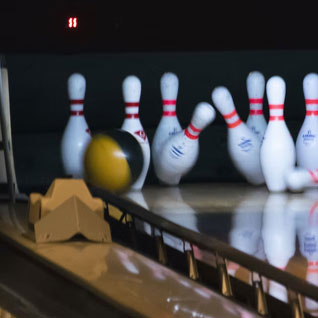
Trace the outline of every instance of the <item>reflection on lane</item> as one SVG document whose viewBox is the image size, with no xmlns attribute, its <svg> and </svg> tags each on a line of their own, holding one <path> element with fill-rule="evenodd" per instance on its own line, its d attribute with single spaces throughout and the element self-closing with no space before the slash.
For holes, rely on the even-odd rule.
<svg viewBox="0 0 318 318">
<path fill-rule="evenodd" d="M 232 219 L 232 224 L 229 236 L 229 242 L 231 246 L 247 254 L 255 256 L 261 260 L 265 260 L 263 240 L 261 236 L 262 220 L 262 212 L 267 197 L 267 193 L 256 189 L 245 194 L 236 208 L 234 208 Z M 239 269 L 239 265 L 231 262 L 228 265 L 229 273 L 234 276 Z M 249 282 L 251 282 L 251 273 L 249 273 Z"/>
<path fill-rule="evenodd" d="M 197 230 L 196 221 L 195 210 L 185 203 L 181 195 L 179 187 L 169 187 L 161 189 L 161 195 L 156 198 L 152 199 L 151 211 L 175 223 L 193 230 Z M 164 243 L 182 252 L 191 249 L 190 244 L 168 233 L 163 233 L 163 237 Z M 130 200 L 147 209 L 150 209 L 142 192 L 132 191 L 124 195 Z M 151 225 L 138 219 L 135 219 L 136 227 L 137 229 L 146 233 L 152 235 Z M 153 231 L 157 236 L 162 235 L 157 228 Z M 171 208 L 173 205 L 173 211 Z"/>
<path fill-rule="evenodd" d="M 103 244 L 79 240 L 60 243 L 36 244 L 21 232 L 19 228 L 25 220 L 25 214 L 17 214 L 15 210 L 11 211 L 4 209 L 4 213 L 0 220 L 0 232 L 5 233 L 13 239 L 42 258 L 62 268 L 68 273 L 90 289 L 120 305 L 134 310 L 147 317 L 174 317 L 187 318 L 200 317 L 204 318 L 221 317 L 259 317 L 259 316 L 221 296 L 209 289 L 129 249 L 115 243 Z M 17 216 L 19 223 L 13 221 Z"/>
<path fill-rule="evenodd" d="M 268 198 L 264 208 L 263 219 L 263 228 L 262 233 L 264 244 L 264 248 L 267 260 L 272 265 L 284 271 L 290 259 L 295 253 L 295 227 L 293 215 L 289 210 L 288 201 L 288 195 L 285 193 L 271 193 Z M 274 281 L 269 281 L 269 293 L 273 296 L 285 302 L 288 302 L 287 292 L 286 288 Z"/>
<path fill-rule="evenodd" d="M 252 192 L 242 200 L 238 207 L 233 209 L 232 226 L 229 236 L 229 243 L 234 247 L 248 254 L 253 255 L 261 259 L 282 270 L 285 270 L 301 278 L 305 279 L 310 283 L 318 286 L 318 191 L 313 189 L 301 194 L 273 193 L 269 194 L 264 205 L 263 211 L 251 208 L 251 202 L 255 200 L 255 193 Z M 263 279 L 264 286 L 272 296 L 284 302 L 288 302 L 288 293 L 285 287 L 273 281 L 267 282 Z M 308 298 L 305 298 L 305 309 L 313 315 L 318 315 L 318 303 Z M 229 266 L 230 271 L 234 276 L 239 267 L 230 263 Z M 300 250 L 302 256 L 305 257 L 306 261 L 299 255 L 298 250 Z M 299 246 L 297 246 L 296 233 L 298 237 Z M 251 277 L 249 274 L 249 281 Z"/>
<path fill-rule="evenodd" d="M 297 232 L 300 250 L 301 254 L 306 258 L 307 263 L 306 276 L 306 280 L 312 284 L 318 286 L 318 192 L 312 189 L 307 191 L 301 196 L 296 197 L 291 200 L 291 204 L 297 225 Z M 314 315 L 318 316 L 318 303 L 308 298 L 305 298 L 305 308 Z"/>
<path fill-rule="evenodd" d="M 289 272 L 300 278 L 304 279 L 314 285 L 318 285 L 318 189 L 311 189 L 299 194 L 287 193 L 275 193 L 269 194 L 265 188 L 255 188 L 242 186 L 212 185 L 183 185 L 177 188 L 165 188 L 159 187 L 144 191 L 145 197 L 150 210 L 178 224 L 196 231 L 213 236 L 226 242 L 236 249 L 265 261 L 278 268 Z M 274 296 L 283 301 L 287 301 L 288 295 L 286 288 L 272 281 L 267 281 L 263 279 L 264 289 Z M 228 266 L 230 274 L 251 283 L 251 274 L 243 275 L 244 270 L 236 264 L 229 262 Z M 194 248 L 196 253 L 196 257 L 215 266 L 215 257 L 211 254 Z M 306 298 L 304 305 L 313 314 L 318 313 L 318 303 Z"/>
</svg>

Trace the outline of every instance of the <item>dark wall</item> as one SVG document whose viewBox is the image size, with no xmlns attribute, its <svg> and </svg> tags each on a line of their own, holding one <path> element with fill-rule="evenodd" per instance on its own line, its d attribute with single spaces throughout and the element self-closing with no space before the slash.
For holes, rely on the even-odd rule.
<svg viewBox="0 0 318 318">
<path fill-rule="evenodd" d="M 76 0 L 30 0 L 26 1 L 18 0 L 0 1 L 0 51 L 5 52 L 81 52 L 85 51 L 94 52 L 128 51 L 174 51 L 178 50 L 186 51 L 236 49 L 318 49 L 318 43 L 315 39 L 316 35 L 316 9 L 313 4 L 296 2 L 294 6 L 290 2 L 287 7 L 283 2 L 276 1 L 275 3 L 254 1 L 212 1 L 205 3 L 192 1 L 181 5 L 172 1 L 168 3 L 151 1 L 138 3 L 134 1 Z M 68 30 L 67 25 L 68 17 L 78 17 L 79 27 L 75 30 Z"/>
<path fill-rule="evenodd" d="M 188 123 L 195 105 L 201 101 L 211 102 L 211 91 L 215 86 L 224 85 L 229 87 L 241 118 L 246 121 L 248 113 L 248 102 L 246 88 L 246 76 L 252 70 L 261 70 L 267 79 L 273 75 L 280 75 L 286 80 L 287 90 L 285 114 L 286 121 L 295 139 L 305 114 L 302 81 L 307 72 L 318 72 L 318 51 L 311 51 L 248 51 L 144 53 L 84 54 L 10 54 L 6 56 L 9 73 L 12 123 L 15 159 L 18 179 L 20 186 L 36 186 L 50 183 L 54 177 L 63 175 L 60 162 L 59 145 L 60 139 L 69 115 L 69 109 L 66 82 L 69 75 L 74 72 L 81 72 L 87 78 L 87 89 L 85 103 L 85 115 L 90 127 L 93 132 L 121 126 L 124 114 L 124 108 L 121 91 L 121 82 L 127 75 L 134 74 L 142 80 L 142 91 L 140 107 L 140 117 L 150 141 L 162 113 L 160 90 L 160 76 L 168 70 L 178 74 L 180 85 L 177 107 L 178 116 L 183 128 Z M 202 133 L 200 140 L 201 150 L 198 163 L 188 176 L 183 181 L 243 181 L 233 167 L 226 151 L 226 128 L 223 118 L 218 114 L 215 122 Z M 157 182 L 151 168 L 147 180 L 148 184 Z M 264 110 L 267 117 L 267 102 L 265 98 Z"/>
</svg>

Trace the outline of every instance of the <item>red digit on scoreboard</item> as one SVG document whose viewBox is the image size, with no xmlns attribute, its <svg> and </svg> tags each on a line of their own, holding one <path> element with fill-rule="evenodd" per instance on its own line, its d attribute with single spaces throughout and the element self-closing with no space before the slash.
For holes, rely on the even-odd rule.
<svg viewBox="0 0 318 318">
<path fill-rule="evenodd" d="M 78 26 L 78 18 L 76 17 L 69 17 L 68 20 L 68 28 L 72 29 L 76 29 Z"/>
</svg>

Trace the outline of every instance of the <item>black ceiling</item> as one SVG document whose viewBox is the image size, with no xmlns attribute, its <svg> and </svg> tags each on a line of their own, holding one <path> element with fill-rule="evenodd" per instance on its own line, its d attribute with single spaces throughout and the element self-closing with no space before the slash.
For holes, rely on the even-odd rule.
<svg viewBox="0 0 318 318">
<path fill-rule="evenodd" d="M 140 51 L 220 50 L 283 49 L 318 49 L 316 9 L 307 6 L 289 7 L 270 6 L 268 3 L 255 1 L 250 5 L 243 1 L 236 1 L 234 5 L 230 2 L 210 2 L 204 7 L 193 1 L 180 3 L 179 7 L 172 6 L 173 0 L 169 3 L 148 1 L 147 5 L 136 6 L 137 2 L 130 1 L 128 6 L 124 1 L 118 1 L 110 4 L 106 1 L 89 0 L 49 1 L 23 1 L 11 0 L 7 3 L 0 2 L 0 52 L 24 52 L 28 51 L 45 52 L 79 52 Z M 79 27 L 75 30 L 66 29 L 67 19 L 71 16 L 77 16 L 79 20 Z"/>
</svg>

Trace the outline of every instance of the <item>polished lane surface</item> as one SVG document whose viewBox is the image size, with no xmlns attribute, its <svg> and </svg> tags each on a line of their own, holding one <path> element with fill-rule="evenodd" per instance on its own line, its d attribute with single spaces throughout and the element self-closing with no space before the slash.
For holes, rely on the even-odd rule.
<svg viewBox="0 0 318 318">
<path fill-rule="evenodd" d="M 18 204 L 11 206 L 5 203 L 0 203 L 0 232 L 2 237 L 6 237 L 18 244 L 20 248 L 52 265 L 69 278 L 75 281 L 102 298 L 108 300 L 112 303 L 134 311 L 144 317 L 200 317 L 204 318 L 221 317 L 257 317 L 259 316 L 247 310 L 207 288 L 127 248 L 115 243 L 100 244 L 84 241 L 75 241 L 60 243 L 37 244 L 30 239 L 28 227 L 28 213 L 27 204 Z"/>
<path fill-rule="evenodd" d="M 128 198 L 151 211 L 192 230 L 210 235 L 222 240 L 241 251 L 258 258 L 313 284 L 318 286 L 318 189 L 312 189 L 302 193 L 269 193 L 265 187 L 253 187 L 246 184 L 210 184 L 185 184 L 178 187 L 148 186 L 141 192 L 131 192 L 124 195 Z M 272 281 L 264 281 L 265 289 L 273 296 L 287 303 L 288 294 L 286 288 Z M 247 270 L 234 263 L 229 263 L 228 268 L 231 275 L 250 283 L 251 275 Z M 308 299 L 304 300 L 305 309 L 314 315 L 318 315 L 318 303 Z M 213 258 L 196 251 L 197 258 L 213 263 Z"/>
</svg>

